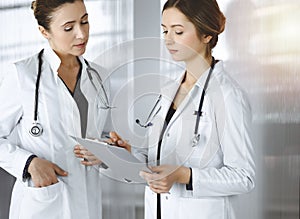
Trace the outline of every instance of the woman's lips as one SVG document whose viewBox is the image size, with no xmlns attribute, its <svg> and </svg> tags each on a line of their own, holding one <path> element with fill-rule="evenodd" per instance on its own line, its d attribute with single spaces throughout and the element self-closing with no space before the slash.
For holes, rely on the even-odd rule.
<svg viewBox="0 0 300 219">
<path fill-rule="evenodd" d="M 79 43 L 81 44 L 76 44 L 75 47 L 82 48 L 84 48 L 86 44 L 84 43 Z"/>
<path fill-rule="evenodd" d="M 174 53 L 178 52 L 178 50 L 170 49 L 169 50 L 170 54 L 176 54 Z"/>
</svg>

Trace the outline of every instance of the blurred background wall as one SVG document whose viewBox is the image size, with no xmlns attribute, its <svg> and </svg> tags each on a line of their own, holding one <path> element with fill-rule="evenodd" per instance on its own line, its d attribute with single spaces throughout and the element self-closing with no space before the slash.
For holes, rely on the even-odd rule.
<svg viewBox="0 0 300 219">
<path fill-rule="evenodd" d="M 300 86 L 300 63 L 300 45 L 299 41 L 300 31 L 298 26 L 300 2 L 293 0 L 282 1 L 278 0 L 266 0 L 262 1 L 256 0 L 249 1 L 233 0 L 225 4 L 225 14 L 227 18 L 227 26 L 222 40 L 219 45 L 225 46 L 222 55 L 225 59 L 226 67 L 247 91 L 252 103 L 254 128 L 254 144 L 256 152 L 257 174 L 257 182 L 256 189 L 249 196 L 241 197 L 241 201 L 237 203 L 240 207 L 239 218 L 249 218 L 295 219 L 299 217 L 300 137 Z"/>
<path fill-rule="evenodd" d="M 237 197 L 235 203 L 238 207 L 237 218 L 250 219 L 299 219 L 300 173 L 300 70 L 300 31 L 298 23 L 300 19 L 300 0 L 219 0 L 218 2 L 227 19 L 225 31 L 220 37 L 219 42 L 213 53 L 216 58 L 224 60 L 225 66 L 229 73 L 239 82 L 249 95 L 253 112 L 253 140 L 256 153 L 257 175 L 257 184 L 255 190 L 249 194 Z M 158 40 L 162 38 L 160 27 L 160 11 L 165 0 L 85 0 L 89 14 L 91 26 L 91 36 L 85 57 L 91 60 L 98 59 L 100 54 L 114 50 L 119 43 L 130 42 L 134 39 L 154 38 Z M 22 58 L 40 50 L 46 42 L 39 34 L 36 24 L 29 6 L 31 1 L 25 0 L 14 0 L 8 1 L 0 0 L 0 21 L 2 29 L 0 36 L 0 80 L 2 73 L 6 71 L 7 63 Z M 103 195 L 103 218 L 122 218 L 135 219 L 143 218 L 143 185 L 129 185 L 114 181 L 103 175 L 104 186 Z M 164 74 L 165 63 L 152 58 L 140 60 L 135 60 L 136 55 L 143 51 L 154 51 L 154 56 L 166 53 L 160 43 L 148 44 L 141 40 L 134 43 L 126 50 L 125 57 L 132 56 L 132 60 L 127 62 L 116 70 L 112 76 L 112 94 L 117 96 L 117 91 L 123 83 L 137 76 L 143 76 L 152 73 Z M 133 129 L 123 133 L 125 137 L 132 138 L 131 131 L 138 133 L 137 138 L 144 135 L 144 131 L 137 127 L 134 121 L 135 116 L 139 115 L 143 121 L 154 101 L 146 101 L 141 105 L 122 114 L 135 114 L 127 116 L 131 119 L 120 120 L 119 126 L 129 126 Z M 8 175 L 4 170 L 0 169 L 0 219 L 7 219 L 11 188 L 15 179 Z M 131 96 L 135 94 L 135 88 L 142 85 L 133 82 L 128 92 L 128 104 Z M 111 121 L 107 126 L 107 131 L 116 128 Z M 159 83 L 149 88 L 156 92 L 160 85 Z"/>
</svg>

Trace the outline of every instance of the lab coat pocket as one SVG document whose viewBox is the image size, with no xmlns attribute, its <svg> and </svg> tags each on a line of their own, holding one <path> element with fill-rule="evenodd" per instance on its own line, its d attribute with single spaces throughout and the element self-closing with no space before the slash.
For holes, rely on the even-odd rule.
<svg viewBox="0 0 300 219">
<path fill-rule="evenodd" d="M 20 209 L 20 215 L 22 215 L 22 219 L 42 218 L 46 218 L 57 219 L 64 217 L 63 210 L 64 209 L 63 204 L 63 199 L 65 192 L 65 186 L 63 182 L 59 181 L 58 183 L 45 187 L 40 188 L 32 187 L 25 187 L 24 199 L 22 205 Z"/>
<path fill-rule="evenodd" d="M 195 128 L 196 119 L 196 115 L 187 114 L 182 117 L 182 128 L 184 131 L 178 140 L 177 145 L 178 145 L 177 149 L 177 158 L 179 163 L 184 163 L 192 167 L 199 167 L 201 158 L 203 154 L 204 149 L 208 144 L 209 137 L 211 130 L 211 123 L 207 116 L 205 112 L 201 117 L 198 128 L 198 134 L 200 134 L 200 138 L 196 145 L 193 145 L 194 134 Z"/>
<path fill-rule="evenodd" d="M 211 147 L 213 138 L 212 133 L 212 124 L 210 120 L 204 115 L 205 116 L 201 117 L 199 125 L 198 132 L 200 136 L 198 143 L 191 149 L 194 151 L 192 151 L 190 159 L 190 165 L 193 167 L 200 167 L 203 157 L 204 152 L 210 147 Z"/>
</svg>

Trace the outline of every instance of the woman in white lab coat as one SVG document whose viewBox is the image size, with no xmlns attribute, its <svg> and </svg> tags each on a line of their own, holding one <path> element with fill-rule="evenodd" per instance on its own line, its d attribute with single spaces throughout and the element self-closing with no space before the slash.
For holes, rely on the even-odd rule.
<svg viewBox="0 0 300 219">
<path fill-rule="evenodd" d="M 5 74 L 0 86 L 0 166 L 15 177 L 16 181 L 13 189 L 10 210 L 10 219 L 30 219 L 35 218 L 62 219 L 92 219 L 101 218 L 101 193 L 99 173 L 95 168 L 88 168 L 82 165 L 74 155 L 73 151 L 76 141 L 69 136 L 78 136 L 100 138 L 109 108 L 105 98 L 100 76 L 104 70 L 96 65 L 83 59 L 89 36 L 89 23 L 86 8 L 82 0 L 36 0 L 31 4 L 42 35 L 48 40 L 49 46 L 33 56 L 17 62 L 11 66 L 11 71 Z M 99 94 L 104 95 L 102 99 L 96 94 Z"/>
<path fill-rule="evenodd" d="M 175 61 L 183 61 L 186 65 L 186 70 L 176 81 L 171 81 L 162 89 L 160 99 L 152 111 L 154 115 L 146 125 L 149 129 L 148 150 L 143 153 L 132 148 L 115 133 L 111 133 L 112 140 L 129 150 L 141 159 L 146 154 L 146 160 L 154 173 L 141 172 L 141 176 L 146 179 L 147 183 L 145 194 L 145 219 L 152 219 L 184 219 L 235 219 L 233 200 L 236 195 L 246 193 L 253 189 L 255 176 L 252 145 L 250 135 L 251 113 L 247 98 L 241 88 L 224 70 L 222 61 L 214 60 L 212 50 L 217 43 L 219 34 L 224 30 L 225 18 L 215 0 L 168 0 L 164 6 L 162 16 L 162 26 L 166 46 Z M 203 102 L 202 108 L 200 107 L 201 98 Z"/>
</svg>

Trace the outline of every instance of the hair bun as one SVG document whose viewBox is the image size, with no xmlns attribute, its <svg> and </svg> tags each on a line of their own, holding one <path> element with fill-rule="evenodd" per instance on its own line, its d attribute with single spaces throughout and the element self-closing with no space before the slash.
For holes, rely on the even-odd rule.
<svg viewBox="0 0 300 219">
<path fill-rule="evenodd" d="M 221 13 L 220 16 L 220 25 L 219 34 L 223 32 L 225 28 L 226 19 L 223 13 Z"/>
</svg>

